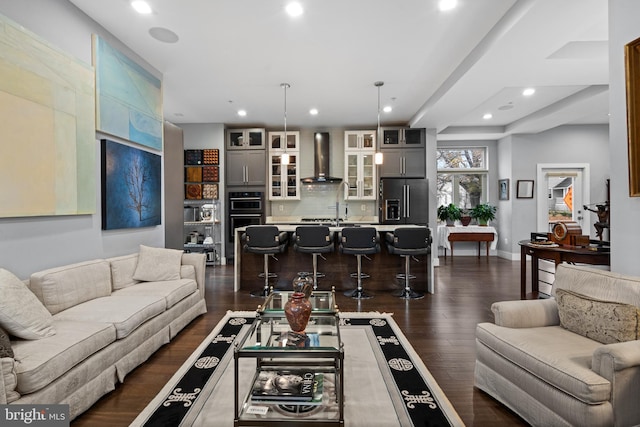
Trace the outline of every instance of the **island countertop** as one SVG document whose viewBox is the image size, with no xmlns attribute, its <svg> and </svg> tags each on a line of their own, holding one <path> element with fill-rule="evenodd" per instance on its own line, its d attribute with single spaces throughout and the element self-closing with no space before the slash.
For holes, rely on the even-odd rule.
<svg viewBox="0 0 640 427">
<path fill-rule="evenodd" d="M 254 273 L 255 266 L 262 266 L 262 261 L 257 259 L 253 262 L 243 265 L 243 258 L 257 256 L 253 254 L 244 253 L 242 247 L 241 236 L 246 231 L 246 227 L 239 227 L 234 230 L 234 291 L 238 292 L 241 288 L 258 285 L 258 281 L 250 279 Z M 298 255 L 289 243 L 286 253 L 277 256 L 280 261 L 277 262 L 282 272 L 290 276 L 302 269 L 301 265 L 309 264 L 308 270 L 311 266 L 311 260 L 294 259 Z M 391 232 L 400 227 L 424 227 L 419 225 L 409 224 L 393 224 L 359 223 L 350 220 L 337 226 L 329 225 L 329 231 L 338 233 L 342 228 L 350 226 L 373 227 L 380 233 Z M 337 251 L 338 242 L 336 242 L 336 252 L 327 255 L 325 263 L 334 264 L 330 267 L 324 269 L 343 270 L 340 265 L 351 261 L 352 256 L 344 256 Z M 376 264 L 388 264 L 395 265 L 398 261 L 397 256 L 389 254 L 382 238 L 380 254 L 374 255 L 383 263 L 376 262 Z M 298 226 L 318 224 L 313 222 L 279 223 L 270 222 L 270 225 L 276 225 L 282 231 L 293 233 Z M 429 259 L 426 275 L 426 281 L 425 292 L 433 293 L 433 261 Z M 435 237 L 430 227 L 433 238 L 432 249 L 432 257 L 434 253 Z M 334 277 L 334 285 L 342 278 Z M 389 277 L 389 283 L 394 282 L 394 277 Z M 247 282 L 255 282 L 255 285 L 247 284 Z M 339 284 L 335 287 L 339 289 L 343 286 Z"/>
</svg>

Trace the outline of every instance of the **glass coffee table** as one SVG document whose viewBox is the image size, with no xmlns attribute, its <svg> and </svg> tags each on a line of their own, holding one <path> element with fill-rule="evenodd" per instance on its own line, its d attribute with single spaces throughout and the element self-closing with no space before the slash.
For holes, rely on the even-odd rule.
<svg viewBox="0 0 640 427">
<path fill-rule="evenodd" d="M 235 427 L 275 425 L 284 427 L 325 426 L 344 426 L 343 399 L 343 346 L 340 336 L 338 314 L 333 291 L 316 291 L 310 298 L 313 308 L 304 336 L 292 333 L 283 310 L 284 304 L 292 292 L 273 292 L 258 310 L 258 317 L 244 337 L 236 343 L 234 353 Z M 292 392 L 281 384 L 291 381 L 303 381 L 303 385 Z M 310 391 L 305 388 L 304 381 L 312 387 Z"/>
</svg>

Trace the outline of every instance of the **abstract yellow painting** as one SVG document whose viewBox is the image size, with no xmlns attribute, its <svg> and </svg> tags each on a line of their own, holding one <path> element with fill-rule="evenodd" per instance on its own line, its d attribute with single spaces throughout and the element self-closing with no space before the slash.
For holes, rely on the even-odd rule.
<svg viewBox="0 0 640 427">
<path fill-rule="evenodd" d="M 96 213 L 96 161 L 94 72 L 91 66 L 69 55 L 0 14 L 0 217 L 15 217 L 90 214 Z"/>
</svg>

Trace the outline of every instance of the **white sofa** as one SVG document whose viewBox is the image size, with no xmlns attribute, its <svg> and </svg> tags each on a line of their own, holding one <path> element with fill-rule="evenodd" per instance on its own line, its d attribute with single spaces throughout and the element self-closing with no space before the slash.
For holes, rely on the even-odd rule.
<svg viewBox="0 0 640 427">
<path fill-rule="evenodd" d="M 586 267 L 561 264 L 557 267 L 551 299 L 498 302 L 492 305 L 496 323 L 479 323 L 476 330 L 477 356 L 475 371 L 475 385 L 504 404 L 533 426 L 631 426 L 640 424 L 640 346 L 639 335 L 640 279 Z"/>
<path fill-rule="evenodd" d="M 205 255 L 160 248 L 141 246 L 139 253 L 107 259 L 98 259 L 33 273 L 28 280 L 21 281 L 6 270 L 0 269 L 0 326 L 10 339 L 10 345 L 0 346 L 0 384 L 0 404 L 69 404 L 70 419 L 86 410 L 102 396 L 114 389 L 116 384 L 124 381 L 125 376 L 171 339 L 197 316 L 205 312 Z"/>
</svg>

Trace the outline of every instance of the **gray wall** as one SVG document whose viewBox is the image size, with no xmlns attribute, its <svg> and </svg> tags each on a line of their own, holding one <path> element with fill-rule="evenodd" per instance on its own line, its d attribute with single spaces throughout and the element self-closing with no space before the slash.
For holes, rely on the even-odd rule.
<svg viewBox="0 0 640 427">
<path fill-rule="evenodd" d="M 223 124 L 214 123 L 206 124 L 191 124 L 184 123 L 177 125 L 183 130 L 184 144 L 184 149 L 220 149 L 220 173 L 219 192 L 219 197 L 221 213 L 221 235 L 222 240 L 221 249 L 222 264 L 226 262 L 225 244 L 226 228 L 226 217 L 224 213 L 226 210 L 225 178 L 224 167 L 225 128 Z M 184 190 L 182 189 L 181 197 L 184 199 Z M 182 215 L 182 208 L 179 213 Z"/>
<path fill-rule="evenodd" d="M 640 2 L 636 0 L 609 0 L 609 52 L 610 64 L 609 68 L 610 82 L 610 155 L 611 183 L 611 240 L 612 244 L 611 257 L 611 271 L 640 276 L 640 264 L 638 260 L 638 243 L 640 236 L 640 197 L 629 198 L 628 185 L 628 171 L 626 105 L 624 54 L 624 45 L 640 37 L 640 26 L 637 21 L 640 14 Z"/>
<path fill-rule="evenodd" d="M 590 165 L 590 198 L 592 202 L 606 201 L 606 189 L 605 182 L 609 176 L 609 144 L 608 125 L 578 125 L 576 126 L 562 126 L 539 134 L 515 135 L 500 140 L 498 144 L 500 161 L 499 170 L 501 174 L 500 178 L 510 178 L 510 201 L 499 201 L 499 244 L 498 249 L 504 258 L 519 259 L 520 249 L 517 241 L 529 238 L 532 231 L 547 231 L 537 230 L 536 199 L 516 199 L 515 194 L 516 180 L 535 180 L 534 194 L 537 187 L 537 165 L 541 163 L 586 163 Z"/>
<path fill-rule="evenodd" d="M 100 200 L 100 157 L 99 140 L 102 135 L 96 135 L 96 214 L 92 215 L 17 218 L 0 218 L 0 267 L 7 269 L 21 278 L 27 278 L 32 272 L 69 263 L 137 252 L 139 245 L 164 246 L 164 225 L 155 227 L 105 231 L 101 231 Z M 91 33 L 100 35 L 134 59 L 160 79 L 160 73 L 149 65 L 67 1 L 38 0 L 20 1 L 1 0 L 0 13 L 6 16 L 66 52 L 91 65 Z M 0 144 L 10 144 L 13 142 L 4 140 Z M 5 152 L 11 152 L 10 148 L 3 147 Z"/>
</svg>

